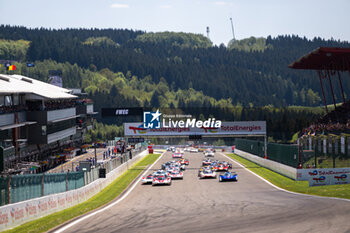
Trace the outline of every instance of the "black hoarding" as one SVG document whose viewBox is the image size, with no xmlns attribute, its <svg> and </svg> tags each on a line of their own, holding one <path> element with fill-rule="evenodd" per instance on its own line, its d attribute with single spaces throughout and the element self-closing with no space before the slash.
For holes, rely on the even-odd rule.
<svg viewBox="0 0 350 233">
<path fill-rule="evenodd" d="M 101 111 L 102 117 L 110 117 L 127 116 L 142 116 L 143 114 L 143 108 L 139 107 L 134 107 L 136 108 L 102 108 Z"/>
</svg>

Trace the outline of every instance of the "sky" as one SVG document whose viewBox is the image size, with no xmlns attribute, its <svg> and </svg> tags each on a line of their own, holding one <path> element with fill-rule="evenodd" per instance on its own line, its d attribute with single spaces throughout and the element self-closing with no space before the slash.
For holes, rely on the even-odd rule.
<svg viewBox="0 0 350 233">
<path fill-rule="evenodd" d="M 350 6 L 350 0 L 192 0 L 58 0 L 10 0 L 0 0 L 0 24 L 25 26 L 32 28 L 38 27 L 53 28 L 117 28 L 139 30 L 150 32 L 170 31 L 185 32 L 207 35 L 205 28 L 209 27 L 209 37 L 214 44 L 218 45 L 222 43 L 226 45 L 233 37 L 230 18 L 233 19 L 235 39 L 244 39 L 252 36 L 259 37 L 286 35 L 294 35 L 305 36 L 310 39 L 317 37 L 328 39 L 332 38 L 341 40 L 350 41 L 350 16 L 349 12 Z"/>
</svg>

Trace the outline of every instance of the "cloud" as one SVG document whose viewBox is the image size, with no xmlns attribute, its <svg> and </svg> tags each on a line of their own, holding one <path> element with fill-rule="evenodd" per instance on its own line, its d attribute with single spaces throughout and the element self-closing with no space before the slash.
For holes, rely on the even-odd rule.
<svg viewBox="0 0 350 233">
<path fill-rule="evenodd" d="M 161 5 L 160 8 L 167 9 L 172 8 L 172 6 L 170 5 Z"/>
<path fill-rule="evenodd" d="M 117 3 L 113 4 L 109 7 L 114 8 L 129 8 L 129 5 L 127 4 L 122 4 Z"/>
<path fill-rule="evenodd" d="M 218 1 L 213 3 L 216 5 L 228 5 L 228 2 L 220 1 Z"/>
</svg>

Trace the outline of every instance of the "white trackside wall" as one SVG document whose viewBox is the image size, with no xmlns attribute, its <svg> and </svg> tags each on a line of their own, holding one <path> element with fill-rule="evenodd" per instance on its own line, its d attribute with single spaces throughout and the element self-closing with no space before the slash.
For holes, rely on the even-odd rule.
<svg viewBox="0 0 350 233">
<path fill-rule="evenodd" d="M 255 163 L 274 171 L 295 180 L 305 181 L 309 181 L 309 186 L 333 185 L 342 184 L 350 184 L 350 168 L 323 168 L 301 169 L 297 169 L 274 161 L 262 158 L 258 156 L 236 149 L 235 148 L 235 153 L 240 156 Z"/>
</svg>

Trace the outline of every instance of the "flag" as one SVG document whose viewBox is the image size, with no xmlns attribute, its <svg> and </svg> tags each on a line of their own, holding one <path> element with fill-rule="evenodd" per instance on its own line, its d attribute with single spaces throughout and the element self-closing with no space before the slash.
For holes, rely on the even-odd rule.
<svg viewBox="0 0 350 233">
<path fill-rule="evenodd" d="M 0 64 L 0 69 L 2 65 L 3 64 Z"/>
<path fill-rule="evenodd" d="M 27 67 L 35 67 L 35 64 L 34 63 L 30 63 L 28 62 L 26 63 Z"/>
<path fill-rule="evenodd" d="M 8 68 L 9 71 L 14 70 L 16 70 L 16 66 L 14 65 L 10 65 Z"/>
</svg>

